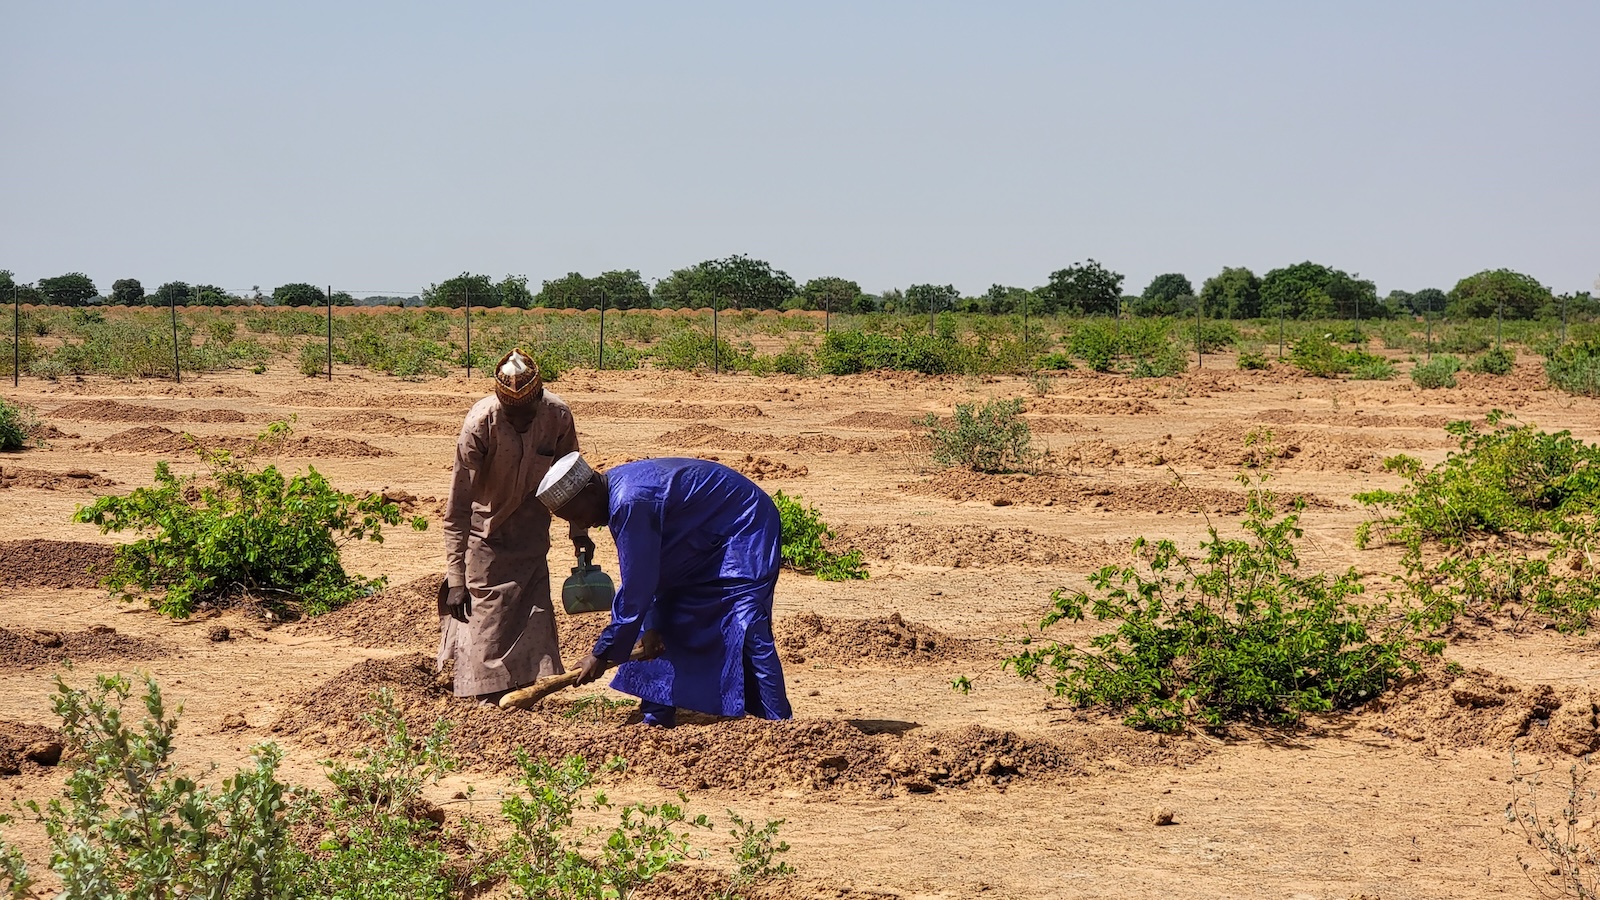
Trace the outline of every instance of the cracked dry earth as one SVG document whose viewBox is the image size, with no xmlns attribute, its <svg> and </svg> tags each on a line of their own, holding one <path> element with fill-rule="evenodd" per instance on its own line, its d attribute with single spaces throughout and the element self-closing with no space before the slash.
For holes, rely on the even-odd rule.
<svg viewBox="0 0 1600 900">
<path fill-rule="evenodd" d="M 1294 448 L 1274 486 L 1306 497 L 1307 566 L 1356 569 L 1380 581 L 1393 556 L 1353 550 L 1354 492 L 1396 484 L 1375 462 L 1401 450 L 1434 461 L 1450 447 L 1441 423 L 1505 407 L 1540 425 L 1600 436 L 1597 406 L 1532 387 L 1527 369 L 1501 379 L 1465 375 L 1460 390 L 1423 393 L 1404 383 L 1350 383 L 1211 369 L 1153 382 L 1070 372 L 1039 397 L 1023 379 L 881 377 L 756 379 L 654 372 L 573 372 L 551 387 L 572 402 L 585 451 L 610 462 L 674 452 L 728 460 L 821 508 L 841 547 L 863 550 L 872 579 L 834 585 L 787 573 L 778 584 L 777 629 L 797 718 L 789 723 L 690 721 L 670 734 L 641 731 L 621 708 L 570 716 L 581 690 L 529 712 L 505 713 L 454 701 L 435 679 L 432 585 L 441 565 L 437 516 L 460 418 L 489 385 L 453 377 L 416 384 L 343 369 L 334 385 L 303 379 L 281 364 L 265 375 L 210 376 L 192 383 L 30 380 L 7 394 L 68 434 L 0 463 L 0 802 L 45 797 L 60 789 L 61 769 L 37 762 L 51 735 L 50 680 L 70 660 L 77 680 L 99 671 L 151 671 L 183 706 L 181 757 L 231 770 L 265 739 L 286 747 L 288 778 L 315 782 L 319 760 L 353 748 L 366 695 L 387 685 L 411 720 L 452 719 L 467 770 L 439 787 L 441 798 L 471 782 L 483 797 L 503 787 L 514 751 L 624 753 L 635 765 L 606 786 L 615 801 L 664 798 L 685 790 L 692 810 L 780 819 L 798 876 L 768 893 L 787 898 L 1143 897 L 1426 898 L 1529 896 L 1523 836 L 1504 823 L 1513 743 L 1526 764 L 1562 769 L 1598 743 L 1594 641 L 1529 627 L 1474 626 L 1452 643 L 1442 664 L 1363 711 L 1314 721 L 1299 733 L 1160 738 L 1054 701 L 1043 688 L 1001 672 L 999 660 L 1045 613 L 1052 587 L 1083 587 L 1087 572 L 1128 559 L 1128 543 L 1140 534 L 1196 543 L 1208 522 L 1231 528 L 1243 506 L 1233 467 L 1247 455 L 1234 441 L 1257 425 L 1278 430 Z M 185 434 L 229 446 L 292 414 L 297 439 L 281 445 L 281 467 L 315 466 L 343 489 L 413 498 L 434 526 L 348 551 L 351 570 L 390 578 L 384 594 L 317 621 L 275 627 L 238 609 L 172 623 L 92 587 L 112 540 L 68 519 L 96 494 L 148 484 L 157 459 L 191 471 Z M 933 471 L 913 419 L 948 416 L 957 402 L 1021 396 L 1051 459 L 1043 476 L 976 476 Z M 604 622 L 560 616 L 565 656 L 574 661 Z M 13 826 L 27 853 L 42 868 L 43 841 Z M 549 564 L 558 575 L 571 565 L 558 540 Z M 1059 636 L 1082 641 L 1094 626 L 1071 624 Z M 600 563 L 615 572 L 615 552 L 601 539 Z M 958 675 L 974 680 L 969 696 L 950 690 Z M 1157 807 L 1172 812 L 1171 825 L 1153 824 Z"/>
</svg>

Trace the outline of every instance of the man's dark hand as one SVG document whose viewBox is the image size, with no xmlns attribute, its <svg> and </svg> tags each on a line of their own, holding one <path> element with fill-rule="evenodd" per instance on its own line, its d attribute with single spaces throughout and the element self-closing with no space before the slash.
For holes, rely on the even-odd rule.
<svg viewBox="0 0 1600 900">
<path fill-rule="evenodd" d="M 578 685 L 584 685 L 598 680 L 606 670 L 606 665 L 604 661 L 599 659 L 592 654 L 588 654 L 580 662 L 578 667 L 579 671 Z"/>
<path fill-rule="evenodd" d="M 642 659 L 654 659 L 660 657 L 664 652 L 664 644 L 658 630 L 652 629 L 643 633 L 640 644 L 642 652 Z"/>
<path fill-rule="evenodd" d="M 585 532 L 571 537 L 576 556 L 583 558 L 588 563 L 593 563 L 596 546 L 595 541 Z"/>
<path fill-rule="evenodd" d="M 441 602 L 445 612 L 458 621 L 464 623 L 468 623 L 471 613 L 471 600 L 469 591 L 465 585 L 450 586 L 446 583 L 442 583 L 440 588 Z"/>
</svg>

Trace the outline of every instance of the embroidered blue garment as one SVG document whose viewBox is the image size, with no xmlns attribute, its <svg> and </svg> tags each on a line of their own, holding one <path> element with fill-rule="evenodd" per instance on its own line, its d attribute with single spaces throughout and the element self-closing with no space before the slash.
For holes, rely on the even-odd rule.
<svg viewBox="0 0 1600 900">
<path fill-rule="evenodd" d="M 607 471 L 610 505 L 609 527 L 619 555 L 620 585 L 614 600 L 611 621 L 593 647 L 597 659 L 625 660 L 644 629 L 656 628 L 666 649 L 662 658 L 620 665 L 611 687 L 645 701 L 726 716 L 752 715 L 781 720 L 792 716 L 772 631 L 773 594 L 780 566 L 781 519 L 774 503 L 756 484 L 724 465 L 700 459 L 662 458 L 620 464 Z"/>
</svg>

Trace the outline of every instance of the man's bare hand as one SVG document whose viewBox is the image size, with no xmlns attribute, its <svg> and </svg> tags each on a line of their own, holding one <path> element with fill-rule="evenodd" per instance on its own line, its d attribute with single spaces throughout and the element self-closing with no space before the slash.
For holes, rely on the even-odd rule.
<svg viewBox="0 0 1600 900">
<path fill-rule="evenodd" d="M 471 613 L 471 602 L 470 593 L 465 585 L 451 586 L 442 581 L 440 587 L 440 598 L 441 614 L 447 614 L 458 621 L 464 623 L 468 623 Z"/>
<path fill-rule="evenodd" d="M 592 538 L 585 532 L 571 537 L 576 556 L 580 557 L 590 563 L 594 560 L 596 545 Z"/>
<path fill-rule="evenodd" d="M 645 632 L 642 637 L 640 644 L 644 659 L 654 659 L 659 657 L 663 654 L 665 649 L 663 640 L 657 630 L 652 629 Z"/>
<path fill-rule="evenodd" d="M 605 661 L 599 659 L 592 654 L 588 654 L 580 662 L 578 667 L 579 671 L 578 685 L 584 685 L 598 680 L 604 673 L 606 669 Z"/>
</svg>

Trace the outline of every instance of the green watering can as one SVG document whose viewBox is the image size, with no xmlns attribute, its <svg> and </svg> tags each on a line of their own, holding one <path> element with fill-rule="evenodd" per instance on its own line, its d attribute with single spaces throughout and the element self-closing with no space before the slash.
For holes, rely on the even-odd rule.
<svg viewBox="0 0 1600 900">
<path fill-rule="evenodd" d="M 613 579 L 582 554 L 577 557 L 578 565 L 572 568 L 570 576 L 564 581 L 562 589 L 562 601 L 567 614 L 611 611 L 615 590 Z"/>
</svg>

